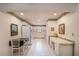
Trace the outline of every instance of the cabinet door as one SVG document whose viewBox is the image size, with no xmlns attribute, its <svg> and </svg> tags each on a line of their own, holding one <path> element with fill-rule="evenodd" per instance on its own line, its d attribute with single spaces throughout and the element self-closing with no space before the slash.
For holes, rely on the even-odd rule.
<svg viewBox="0 0 79 59">
<path fill-rule="evenodd" d="M 71 45 L 65 44 L 67 45 L 60 45 L 59 51 L 59 55 L 64 56 L 72 56 L 73 54 L 73 49 L 72 45 Z"/>
</svg>

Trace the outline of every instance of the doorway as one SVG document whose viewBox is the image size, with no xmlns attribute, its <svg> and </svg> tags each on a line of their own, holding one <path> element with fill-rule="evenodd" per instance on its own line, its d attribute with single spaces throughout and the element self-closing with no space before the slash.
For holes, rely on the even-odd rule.
<svg viewBox="0 0 79 59">
<path fill-rule="evenodd" d="M 44 26 L 33 26 L 32 29 L 32 38 L 35 39 L 46 39 L 46 27 Z"/>
</svg>

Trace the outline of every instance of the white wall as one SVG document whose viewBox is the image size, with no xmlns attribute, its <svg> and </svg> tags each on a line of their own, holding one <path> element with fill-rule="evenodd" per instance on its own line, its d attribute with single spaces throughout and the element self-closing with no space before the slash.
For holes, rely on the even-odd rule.
<svg viewBox="0 0 79 59">
<path fill-rule="evenodd" d="M 15 17 L 5 13 L 0 12 L 0 57 L 2 54 L 2 56 L 6 55 L 5 56 L 9 55 L 10 51 L 9 50 L 9 44 L 8 46 L 9 42 L 8 44 L 9 40 L 19 38 L 21 38 L 21 25 L 29 25 L 27 24 L 26 23 L 21 21 Z M 19 25 L 18 26 L 18 35 L 14 36 L 10 36 L 10 27 L 11 23 Z"/>
</svg>

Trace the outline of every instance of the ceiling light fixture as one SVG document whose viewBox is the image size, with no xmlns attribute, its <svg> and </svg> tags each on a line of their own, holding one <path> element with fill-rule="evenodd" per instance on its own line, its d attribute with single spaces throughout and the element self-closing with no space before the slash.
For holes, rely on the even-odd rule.
<svg viewBox="0 0 79 59">
<path fill-rule="evenodd" d="M 58 13 L 54 13 L 52 14 L 56 16 L 57 14 Z"/>
<path fill-rule="evenodd" d="M 20 13 L 20 15 L 24 15 L 24 13 Z"/>
</svg>

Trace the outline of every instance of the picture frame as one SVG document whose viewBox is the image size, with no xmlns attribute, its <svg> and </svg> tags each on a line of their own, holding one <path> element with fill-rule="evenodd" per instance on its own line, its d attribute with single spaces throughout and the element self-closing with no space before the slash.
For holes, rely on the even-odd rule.
<svg viewBox="0 0 79 59">
<path fill-rule="evenodd" d="M 54 31 L 54 27 L 51 27 L 51 31 Z"/>
<path fill-rule="evenodd" d="M 59 34 L 65 34 L 65 24 L 60 24 L 59 27 Z"/>
<path fill-rule="evenodd" d="M 15 24 L 11 24 L 10 28 L 11 26 L 11 36 L 15 36 L 18 35 L 18 25 Z"/>
</svg>

